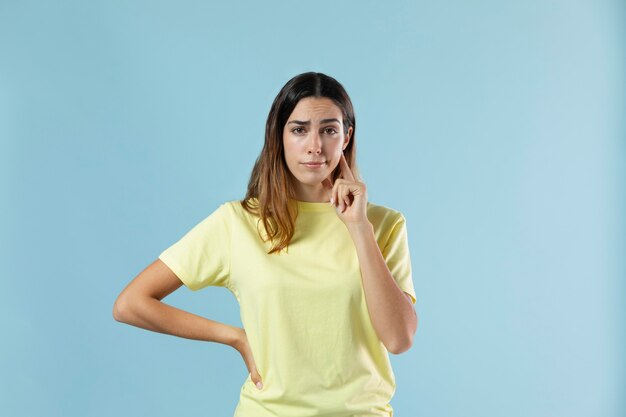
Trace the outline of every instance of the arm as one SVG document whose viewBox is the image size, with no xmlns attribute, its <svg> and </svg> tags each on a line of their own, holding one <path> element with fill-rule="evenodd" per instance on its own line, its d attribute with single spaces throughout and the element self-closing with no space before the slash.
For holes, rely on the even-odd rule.
<svg viewBox="0 0 626 417">
<path fill-rule="evenodd" d="M 187 312 L 164 303 L 161 300 L 184 284 L 165 263 L 158 258 L 128 284 L 115 301 L 113 309 L 113 316 L 115 320 L 152 331 L 191 339 L 221 343 L 238 349 L 243 333 L 243 329 L 218 322 Z"/>
<path fill-rule="evenodd" d="M 384 259 L 376 241 L 372 224 L 368 223 L 349 223 L 347 226 L 356 248 L 358 256 L 366 300 L 371 321 L 379 337 L 389 352 L 396 354 L 402 353 L 410 348 L 417 328 L 418 319 L 410 296 L 401 290 L 394 279 Z"/>
</svg>

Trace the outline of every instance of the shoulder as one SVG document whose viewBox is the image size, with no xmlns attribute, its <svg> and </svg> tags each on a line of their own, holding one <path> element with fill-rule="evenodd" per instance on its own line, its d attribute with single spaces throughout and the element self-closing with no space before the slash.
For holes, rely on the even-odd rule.
<svg viewBox="0 0 626 417">
<path fill-rule="evenodd" d="M 223 201 L 216 206 L 215 211 L 219 211 L 225 215 L 227 214 L 230 215 L 235 214 L 242 210 L 242 208 L 239 200 L 226 200 L 228 201 Z"/>
<path fill-rule="evenodd" d="M 251 212 L 244 207 L 244 200 L 236 199 L 238 200 L 229 200 L 222 203 L 218 209 L 230 215 L 232 219 L 236 219 L 237 221 L 250 220 L 250 218 L 255 216 Z M 256 201 L 253 199 L 248 201 L 247 207 L 253 210 L 257 207 L 256 205 Z"/>
<path fill-rule="evenodd" d="M 236 200 L 230 201 L 214 202 L 208 205 L 208 211 L 205 215 L 204 222 L 211 221 L 224 221 L 229 222 L 236 211 Z"/>
<path fill-rule="evenodd" d="M 368 219 L 373 227 L 378 240 L 381 242 L 385 242 L 393 232 L 395 230 L 400 230 L 405 224 L 405 218 L 402 212 L 396 209 L 380 204 L 369 202 L 368 201 L 367 212 Z"/>
<path fill-rule="evenodd" d="M 400 221 L 404 221 L 405 219 L 403 213 L 396 209 L 380 204 L 369 202 L 367 204 L 367 212 L 368 218 L 373 224 L 375 220 L 377 223 L 394 224 Z"/>
</svg>

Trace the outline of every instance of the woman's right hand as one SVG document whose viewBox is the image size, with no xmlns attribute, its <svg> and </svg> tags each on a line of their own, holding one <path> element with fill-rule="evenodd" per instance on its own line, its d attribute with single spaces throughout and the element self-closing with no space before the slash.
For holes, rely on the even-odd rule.
<svg viewBox="0 0 626 417">
<path fill-rule="evenodd" d="M 235 347 L 239 352 L 242 356 L 247 367 L 252 381 L 258 389 L 262 389 L 262 381 L 261 377 L 258 372 L 253 356 L 247 336 L 245 329 L 239 328 L 240 332 L 240 336 L 238 341 Z"/>
</svg>

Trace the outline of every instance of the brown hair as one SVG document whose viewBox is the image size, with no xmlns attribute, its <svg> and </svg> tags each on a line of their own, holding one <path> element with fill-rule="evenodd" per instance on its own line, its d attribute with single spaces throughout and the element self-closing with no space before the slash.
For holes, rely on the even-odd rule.
<svg viewBox="0 0 626 417">
<path fill-rule="evenodd" d="M 265 241 L 270 238 L 274 243 L 268 254 L 287 250 L 294 233 L 294 223 L 298 214 L 293 181 L 297 181 L 290 172 L 285 160 L 283 144 L 283 132 L 285 124 L 299 101 L 306 97 L 325 97 L 331 99 L 343 112 L 344 137 L 350 127 L 353 128 L 350 141 L 344 151 L 345 158 L 356 180 L 361 181 L 356 162 L 356 147 L 355 143 L 356 124 L 352 102 L 342 85 L 332 77 L 319 72 L 307 72 L 295 76 L 286 83 L 273 101 L 266 123 L 264 146 L 254 165 L 248 185 L 246 196 L 240 203 L 246 211 L 259 217 L 257 224 L 262 223 L 265 231 L 265 236 L 259 231 L 260 237 Z M 333 183 L 340 175 L 340 170 L 337 166 L 330 177 Z"/>
</svg>

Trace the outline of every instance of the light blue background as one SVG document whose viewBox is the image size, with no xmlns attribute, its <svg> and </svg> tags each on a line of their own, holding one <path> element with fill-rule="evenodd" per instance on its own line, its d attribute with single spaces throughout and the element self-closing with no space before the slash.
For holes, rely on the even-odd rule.
<svg viewBox="0 0 626 417">
<path fill-rule="evenodd" d="M 231 416 L 248 371 L 239 353 L 227 346 L 178 338 L 118 323 L 112 317 L 112 305 L 124 286 L 169 246 L 222 202 L 243 197 L 252 166 L 262 147 L 264 125 L 272 100 L 284 83 L 296 74 L 312 70 L 330 74 L 346 87 L 356 107 L 358 159 L 371 201 L 401 210 L 407 219 L 420 323 L 411 351 L 391 358 L 399 385 L 392 401 L 396 416 L 486 417 L 625 416 L 624 248 L 625 64 L 625 9 L 619 1 L 576 1 L 308 2 L 20 1 L 0 1 L 1 275 L 0 414 L 8 416 Z M 211 319 L 241 326 L 237 301 L 225 288 L 208 288 L 196 293 L 183 287 L 163 301 Z"/>
</svg>

